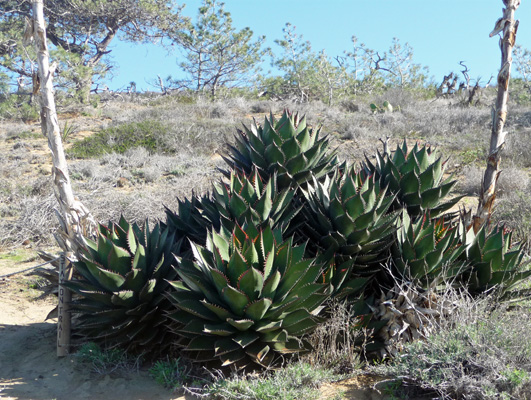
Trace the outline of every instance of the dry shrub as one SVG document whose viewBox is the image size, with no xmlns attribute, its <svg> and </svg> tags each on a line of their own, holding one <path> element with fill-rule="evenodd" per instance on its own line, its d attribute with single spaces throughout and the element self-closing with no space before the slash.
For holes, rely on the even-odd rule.
<svg viewBox="0 0 531 400">
<path fill-rule="evenodd" d="M 17 204 L 12 204 L 14 218 L 0 218 L 0 248 L 19 246 L 26 241 L 39 245 L 52 243 L 53 239 L 53 233 L 58 225 L 54 209 L 58 205 L 54 194 L 43 198 L 39 196 L 28 196 L 17 200 Z"/>
<path fill-rule="evenodd" d="M 507 136 L 506 145 L 507 145 L 504 154 L 511 158 L 511 159 L 515 164 L 526 168 L 531 167 L 531 129 L 525 129 L 520 131 L 512 132 Z"/>
<path fill-rule="evenodd" d="M 530 181 L 528 173 L 521 169 L 510 166 L 502 169 L 497 182 L 497 194 L 498 198 L 503 198 L 511 195 L 518 191 L 523 192 L 527 190 Z M 462 176 L 458 181 L 457 188 L 460 192 L 471 196 L 478 195 L 481 188 L 481 184 L 484 174 L 484 169 L 477 166 L 468 166 L 464 168 L 463 167 Z"/>
<path fill-rule="evenodd" d="M 518 191 L 526 191 L 529 185 L 529 174 L 525 171 L 518 168 L 513 167 L 509 166 L 510 167 L 503 168 L 497 183 L 497 187 L 499 192 L 499 196 L 506 196 Z"/>
<path fill-rule="evenodd" d="M 528 333 L 531 328 L 531 311 L 528 305 L 510 309 L 493 296 L 475 299 L 459 295 L 460 306 L 455 311 L 440 322 L 438 332 L 430 336 L 425 341 L 417 341 L 406 345 L 402 354 L 386 364 L 374 368 L 376 372 L 401 377 L 407 389 L 421 388 L 427 391 L 434 392 L 445 399 L 481 399 L 518 398 L 527 391 L 526 396 L 530 396 L 529 389 L 531 378 L 531 343 L 528 339 Z M 450 293 L 452 302 L 456 300 L 455 294 Z"/>
<path fill-rule="evenodd" d="M 360 365 L 359 350 L 358 342 L 363 339 L 363 333 L 359 330 L 354 328 L 358 321 L 355 317 L 351 305 L 346 301 L 334 301 L 330 303 L 329 316 L 325 322 L 318 326 L 314 332 L 310 335 L 309 340 L 313 350 L 306 358 L 312 364 L 332 368 L 339 373 L 345 373 L 353 371 Z"/>
<path fill-rule="evenodd" d="M 483 171 L 481 168 L 474 166 L 464 167 L 461 179 L 458 180 L 457 188 L 460 192 L 470 196 L 478 195 L 481 188 L 481 184 L 483 176 Z"/>
<path fill-rule="evenodd" d="M 503 198 L 501 198 L 495 203 L 495 207 L 493 215 L 493 221 L 503 225 L 515 232 L 516 238 L 524 243 L 529 251 L 531 248 L 531 193 L 529 190 L 525 191 L 521 191 L 517 190 L 506 194 Z"/>
<path fill-rule="evenodd" d="M 381 104 L 387 100 L 395 109 L 399 107 L 403 109 L 409 107 L 415 109 L 419 109 L 420 98 L 418 94 L 413 91 L 400 88 L 391 88 L 376 96 L 374 100 L 375 104 Z"/>
<path fill-rule="evenodd" d="M 99 180 L 93 179 L 87 182 L 76 182 L 75 190 L 79 190 L 79 196 L 98 221 L 105 221 L 110 219 L 117 220 L 122 213 L 128 220 L 140 222 L 147 218 L 154 220 L 164 219 L 164 205 L 172 209 L 177 209 L 177 198 L 182 198 L 191 195 L 193 190 L 197 193 L 204 193 L 210 190 L 212 181 L 219 176 L 214 163 L 206 158 L 183 154 L 174 157 L 158 156 L 150 158 L 148 163 L 144 168 L 134 171 L 135 175 L 127 169 L 120 170 L 120 175 L 116 174 L 114 180 Z M 128 171 L 131 175 L 126 179 L 127 185 L 122 188 L 117 187 L 117 182 L 120 176 L 124 177 Z M 114 168 L 107 168 L 109 174 L 113 174 Z"/>
<path fill-rule="evenodd" d="M 270 112 L 274 112 L 272 113 L 278 112 L 278 105 L 276 102 L 269 100 L 264 100 L 260 101 L 255 101 L 250 103 L 249 110 L 250 113 L 259 114 L 267 114 Z"/>
</svg>

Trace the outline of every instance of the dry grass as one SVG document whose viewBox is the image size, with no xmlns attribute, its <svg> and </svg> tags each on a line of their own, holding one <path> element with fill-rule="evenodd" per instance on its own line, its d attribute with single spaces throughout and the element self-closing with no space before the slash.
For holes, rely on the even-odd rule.
<svg viewBox="0 0 531 400">
<path fill-rule="evenodd" d="M 339 373 L 348 373 L 359 368 L 361 363 L 356 344 L 362 338 L 363 334 L 360 330 L 354 328 L 358 321 L 355 317 L 351 305 L 346 301 L 334 301 L 329 306 L 329 316 L 324 323 L 318 326 L 308 339 L 313 349 L 314 350 L 303 358 L 311 364 L 323 366 Z"/>
<path fill-rule="evenodd" d="M 444 157 L 451 156 L 450 173 L 456 164 L 461 191 L 470 194 L 477 192 L 486 154 L 490 120 L 490 108 L 486 106 L 474 107 L 458 107 L 449 99 L 424 100 L 413 94 L 396 90 L 382 95 L 357 98 L 348 112 L 343 105 L 331 107 L 319 102 L 305 104 L 232 98 L 212 102 L 185 96 L 125 96 L 123 102 L 119 99 L 102 102 L 99 108 L 69 106 L 63 110 L 69 113 L 60 115 L 60 121 L 76 127 L 76 131 L 68 140 L 68 146 L 80 141 L 90 133 L 111 127 L 151 120 L 163 123 L 165 128 L 155 140 L 162 144 L 163 151 L 154 153 L 141 148 L 130 148 L 122 154 L 111 153 L 95 158 L 69 161 L 75 192 L 89 207 L 98 218 L 104 220 L 117 218 L 121 212 L 135 219 L 163 217 L 163 204 L 173 207 L 177 196 L 187 196 L 194 190 L 201 193 L 209 190 L 211 180 L 217 179 L 216 168 L 220 166 L 218 154 L 223 152 L 225 144 L 231 141 L 235 130 L 241 123 L 249 124 L 251 116 L 260 122 L 270 111 L 279 114 L 285 107 L 305 114 L 310 125 L 323 125 L 322 133 L 331 135 L 333 149 L 337 148 L 341 160 L 358 161 L 382 148 L 380 138 L 390 137 L 392 146 L 404 138 L 436 144 Z M 41 204 L 50 196 L 47 146 L 39 131 L 38 124 L 29 125 L 15 121 L 6 121 L 0 134 L 3 140 L 0 155 L 0 213 L 3 218 L 0 227 L 1 246 L 17 245 L 23 235 L 35 243 L 50 242 L 55 223 L 50 199 L 50 209 L 30 205 Z M 512 159 L 500 179 L 500 186 L 506 194 L 502 199 L 516 192 L 526 193 L 531 155 L 531 114 L 526 107 L 516 106 L 509 115 L 508 127 L 510 133 L 504 159 Z M 369 103 L 389 100 L 400 112 L 372 114 Z M 42 221 L 35 226 L 24 226 L 27 221 Z M 505 210 L 502 218 L 508 219 Z"/>
</svg>

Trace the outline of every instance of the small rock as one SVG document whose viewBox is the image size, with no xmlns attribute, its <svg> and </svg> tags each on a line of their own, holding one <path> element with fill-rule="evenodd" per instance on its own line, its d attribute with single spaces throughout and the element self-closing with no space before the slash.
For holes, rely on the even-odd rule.
<svg viewBox="0 0 531 400">
<path fill-rule="evenodd" d="M 51 175 L 52 171 L 52 167 L 48 165 L 43 165 L 42 167 L 41 165 L 39 172 L 43 175 Z"/>
<path fill-rule="evenodd" d="M 116 186 L 119 187 L 129 187 L 130 185 L 130 183 L 128 179 L 123 177 L 120 177 L 116 182 Z"/>
</svg>

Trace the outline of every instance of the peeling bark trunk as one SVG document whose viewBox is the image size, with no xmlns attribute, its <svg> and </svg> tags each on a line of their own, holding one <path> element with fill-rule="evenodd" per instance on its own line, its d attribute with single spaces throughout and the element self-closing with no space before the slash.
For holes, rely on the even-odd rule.
<svg viewBox="0 0 531 400">
<path fill-rule="evenodd" d="M 41 128 L 43 133 L 48 139 L 48 144 L 52 154 L 52 177 L 54 184 L 54 191 L 60 207 L 60 212 L 56 210 L 60 223 L 60 227 L 55 235 L 56 240 L 64 252 L 63 256 L 76 256 L 80 247 L 84 245 L 84 236 L 94 236 L 96 225 L 92 216 L 82 203 L 74 197 L 70 182 L 66 160 L 62 143 L 53 93 L 53 75 L 56 65 L 49 65 L 49 55 L 47 45 L 43 6 L 43 0 L 31 0 L 33 13 L 32 36 L 37 54 L 38 70 L 38 75 L 34 81 L 34 91 L 41 107 Z M 70 317 L 67 304 L 69 292 L 65 287 L 60 285 L 58 292 L 64 296 L 59 298 L 59 308 L 63 313 L 59 315 L 58 328 L 58 339 L 57 356 L 63 356 L 68 354 L 70 337 L 66 333 L 70 328 Z M 63 281 L 69 275 L 69 260 L 65 260 L 61 273 Z"/>
<path fill-rule="evenodd" d="M 55 194 L 58 200 L 62 216 L 62 222 L 59 233 L 56 237 L 61 247 L 66 251 L 72 251 L 76 254 L 80 245 L 84 243 L 83 236 L 91 236 L 95 231 L 96 224 L 91 214 L 81 202 L 74 197 L 71 185 L 58 122 L 53 92 L 53 75 L 56 65 L 49 65 L 49 55 L 46 40 L 46 35 L 43 8 L 43 0 L 32 0 L 32 4 L 34 16 L 33 25 L 33 34 L 34 42 L 37 53 L 37 60 L 39 69 L 38 76 L 39 86 L 37 96 L 41 106 L 41 126 L 43 134 L 48 138 L 48 144 L 52 154 L 53 163 L 52 174 Z"/>
<path fill-rule="evenodd" d="M 505 144 L 505 138 L 506 134 L 503 130 L 506 119 L 507 113 L 508 90 L 512 60 L 511 54 L 515 43 L 516 34 L 519 22 L 514 20 L 514 13 L 520 4 L 520 0 L 503 0 L 506 7 L 503 10 L 503 17 L 496 22 L 494 30 L 491 32 L 490 37 L 494 36 L 503 31 L 503 36 L 500 40 L 501 56 L 501 67 L 498 76 L 497 82 L 498 86 L 497 91 L 497 96 L 493 118 L 489 155 L 487 161 L 487 165 L 482 183 L 478 207 L 476 214 L 473 218 L 473 229 L 477 232 L 482 225 L 489 221 L 492 213 L 493 205 L 496 195 L 496 185 L 500 172 L 500 166 L 501 152 Z"/>
</svg>

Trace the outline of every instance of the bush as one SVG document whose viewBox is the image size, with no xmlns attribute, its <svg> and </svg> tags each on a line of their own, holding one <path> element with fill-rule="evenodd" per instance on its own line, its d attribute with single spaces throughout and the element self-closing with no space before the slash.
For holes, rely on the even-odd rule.
<svg viewBox="0 0 531 400">
<path fill-rule="evenodd" d="M 497 304 L 496 298 L 485 298 L 480 300 L 462 302 L 456 313 L 442 322 L 437 333 L 421 341 L 416 341 L 406 345 L 401 355 L 395 358 L 388 364 L 375 367 L 375 371 L 386 375 L 401 376 L 408 385 L 407 391 L 418 388 L 437 393 L 443 398 L 506 399 L 512 398 L 525 399 L 531 395 L 531 343 L 528 339 L 528 333 L 531 328 L 531 313 L 522 307 L 511 312 Z"/>
<path fill-rule="evenodd" d="M 318 389 L 322 383 L 332 380 L 342 378 L 323 368 L 308 364 L 302 363 L 293 363 L 281 370 L 267 373 L 248 375 L 236 375 L 230 378 L 219 377 L 212 383 L 201 390 L 195 391 L 204 395 L 209 395 L 216 399 L 225 400 L 245 400 L 249 399 L 258 400 L 303 400 L 320 399 Z"/>
<path fill-rule="evenodd" d="M 159 152 L 163 153 L 167 150 L 164 144 L 166 142 L 165 138 L 169 133 L 169 128 L 161 122 L 150 120 L 145 121 L 128 123 L 100 130 L 99 132 L 78 142 L 74 143 L 68 153 L 71 157 L 78 158 L 91 158 L 98 157 L 112 152 L 123 154 L 128 150 L 141 147 L 152 153 Z"/>
</svg>

